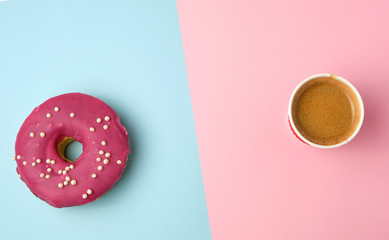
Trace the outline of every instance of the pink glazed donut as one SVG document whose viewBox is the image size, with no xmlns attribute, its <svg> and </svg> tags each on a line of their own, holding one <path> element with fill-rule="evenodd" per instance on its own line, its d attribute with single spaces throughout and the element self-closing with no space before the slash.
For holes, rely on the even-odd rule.
<svg viewBox="0 0 389 240">
<path fill-rule="evenodd" d="M 18 176 L 24 181 L 32 193 L 49 204 L 57 208 L 83 205 L 98 199 L 110 190 L 120 177 L 126 165 L 127 157 L 130 152 L 128 135 L 126 130 L 121 124 L 118 116 L 114 110 L 102 101 L 94 97 L 79 93 L 70 93 L 51 98 L 33 110 L 24 122 L 18 133 L 15 146 L 17 167 Z M 65 157 L 65 151 L 67 144 L 76 140 L 83 144 L 83 152 L 77 160 L 73 162 Z"/>
</svg>

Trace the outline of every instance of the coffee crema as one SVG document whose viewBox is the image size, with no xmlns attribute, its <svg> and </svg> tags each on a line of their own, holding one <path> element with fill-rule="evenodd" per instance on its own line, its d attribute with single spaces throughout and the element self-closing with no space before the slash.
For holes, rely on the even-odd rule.
<svg viewBox="0 0 389 240">
<path fill-rule="evenodd" d="M 303 136 L 308 140 L 316 144 L 323 145 L 332 145 L 340 143 L 349 138 L 355 131 L 361 119 L 360 105 L 357 96 L 349 86 L 342 82 L 332 78 L 321 77 L 307 82 L 298 90 L 293 100 L 292 107 L 292 116 L 296 127 Z"/>
</svg>

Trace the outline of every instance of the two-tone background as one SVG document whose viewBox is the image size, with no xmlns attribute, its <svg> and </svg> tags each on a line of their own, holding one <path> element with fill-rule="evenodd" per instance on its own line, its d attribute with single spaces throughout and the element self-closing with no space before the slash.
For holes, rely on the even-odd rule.
<svg viewBox="0 0 389 240">
<path fill-rule="evenodd" d="M 0 157 L 0 239 L 118 239 L 215 240 L 238 239 L 300 240 L 389 239 L 389 2 L 385 0 L 361 1 L 296 0 L 268 1 L 261 0 L 161 1 L 143 1 L 9 0 L 0 2 Z M 15 139 L 19 128 L 32 109 L 48 98 L 67 92 L 83 92 L 100 98 L 116 110 L 130 134 L 132 153 L 123 177 L 106 196 L 88 205 L 72 208 L 56 209 L 37 199 L 17 177 L 13 160 Z M 300 143 L 289 131 L 287 121 L 287 106 L 289 97 L 295 86 L 306 77 L 321 72 L 335 73 L 346 78 L 356 86 L 364 100 L 366 113 L 364 125 L 356 138 L 346 146 L 330 150 L 318 150 Z"/>
</svg>

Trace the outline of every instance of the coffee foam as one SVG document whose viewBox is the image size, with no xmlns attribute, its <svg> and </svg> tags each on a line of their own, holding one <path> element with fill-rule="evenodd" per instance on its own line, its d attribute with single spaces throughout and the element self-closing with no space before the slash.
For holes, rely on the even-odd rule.
<svg viewBox="0 0 389 240">
<path fill-rule="evenodd" d="M 307 140 L 320 145 L 333 145 L 343 142 L 351 136 L 357 128 L 361 118 L 361 107 L 357 97 L 353 90 L 346 84 L 330 77 L 328 78 L 322 77 L 310 81 L 306 83 L 296 92 L 292 105 L 292 115 L 295 125 L 298 130 Z"/>
</svg>

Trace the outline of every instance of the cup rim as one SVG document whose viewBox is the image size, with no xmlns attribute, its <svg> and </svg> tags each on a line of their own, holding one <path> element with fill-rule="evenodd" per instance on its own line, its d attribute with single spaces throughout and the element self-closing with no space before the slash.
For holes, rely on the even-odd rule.
<svg viewBox="0 0 389 240">
<path fill-rule="evenodd" d="M 318 148 L 325 149 L 335 148 L 344 145 L 349 142 L 357 135 L 359 131 L 362 126 L 364 119 L 364 105 L 361 97 L 359 93 L 355 87 L 348 81 L 342 77 L 334 74 L 326 73 L 322 73 L 320 74 L 316 74 L 309 77 L 305 79 L 297 85 L 292 94 L 290 98 L 289 103 L 288 113 L 290 124 L 293 130 L 301 140 L 310 145 Z M 339 143 L 331 145 L 322 145 L 314 143 L 305 138 L 296 127 L 292 115 L 292 106 L 294 98 L 298 90 L 306 83 L 312 80 L 319 78 L 323 78 L 327 78 L 331 78 L 330 77 L 343 83 L 350 87 L 356 96 L 358 100 L 360 107 L 360 111 L 361 117 L 357 126 L 355 130 L 352 135 L 351 135 L 345 140 Z"/>
</svg>

